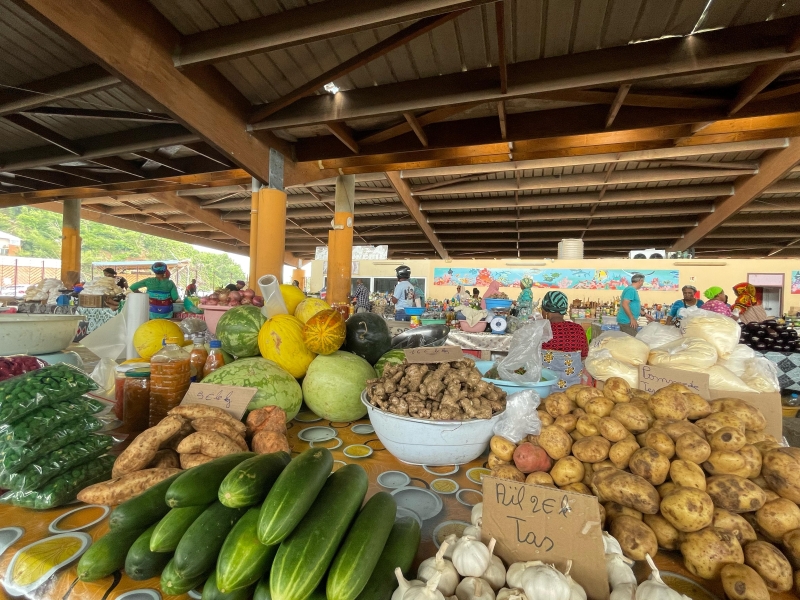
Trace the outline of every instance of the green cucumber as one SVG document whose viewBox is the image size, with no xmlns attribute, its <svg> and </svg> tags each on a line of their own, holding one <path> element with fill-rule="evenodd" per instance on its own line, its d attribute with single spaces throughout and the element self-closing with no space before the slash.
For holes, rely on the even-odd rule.
<svg viewBox="0 0 800 600">
<path fill-rule="evenodd" d="M 173 560 L 175 570 L 179 575 L 188 580 L 210 572 L 214 566 L 223 543 L 235 524 L 245 513 L 247 509 L 234 509 L 223 506 L 220 502 L 215 502 L 204 511 L 191 525 L 178 543 Z"/>
<path fill-rule="evenodd" d="M 165 502 L 165 495 L 170 486 L 182 473 L 178 473 L 153 486 L 135 497 L 122 503 L 114 509 L 109 518 L 109 528 L 113 531 L 124 529 L 144 529 L 157 522 L 165 516 L 170 509 Z"/>
<path fill-rule="evenodd" d="M 231 470 L 219 486 L 218 500 L 226 506 L 233 508 L 247 507 L 262 503 L 278 477 L 290 462 L 290 456 L 284 451 L 256 456 L 240 463 Z"/>
<path fill-rule="evenodd" d="M 215 571 L 212 571 L 203 588 L 201 600 L 250 600 L 253 596 L 255 586 L 254 584 L 226 593 L 221 591 L 217 584 L 217 576 Z"/>
<path fill-rule="evenodd" d="M 218 495 L 218 488 L 229 472 L 237 465 L 247 459 L 251 458 L 256 455 L 251 452 L 242 452 L 217 458 L 209 462 L 190 469 L 179 475 L 166 492 L 166 503 L 170 508 L 203 505 L 207 505 L 215 501 Z"/>
<path fill-rule="evenodd" d="M 368 486 L 368 477 L 363 468 L 355 464 L 348 464 L 330 475 L 314 503 L 302 521 L 280 545 L 271 569 L 270 588 L 273 600 L 294 600 L 307 598 L 320 584 L 365 496 Z"/>
<path fill-rule="evenodd" d="M 173 552 L 177 547 L 180 540 L 190 526 L 208 507 L 204 505 L 181 508 L 172 508 L 156 525 L 155 530 L 150 539 L 150 550 L 159 553 Z"/>
<path fill-rule="evenodd" d="M 329 600 L 354 600 L 363 589 L 370 577 L 388 538 L 395 520 L 397 505 L 393 497 L 388 492 L 378 492 L 369 499 L 356 518 L 334 560 L 327 578 L 326 595 Z"/>
<path fill-rule="evenodd" d="M 150 550 L 150 543 L 152 534 L 157 525 L 151 525 L 146 531 L 141 534 L 130 548 L 127 554 L 125 561 L 124 569 L 129 578 L 136 580 L 146 580 L 161 574 L 162 571 L 171 558 L 171 553 L 166 553 L 154 552 Z"/>
<path fill-rule="evenodd" d="M 253 600 L 273 600 L 270 592 L 270 586 L 269 582 L 270 578 L 270 574 L 266 572 L 261 578 L 257 584 L 253 596 Z"/>
<path fill-rule="evenodd" d="M 260 506 L 249 509 L 236 524 L 226 538 L 218 557 L 216 572 L 216 585 L 221 591 L 226 593 L 245 588 L 254 584 L 268 571 L 279 546 L 265 546 L 258 541 L 257 528 Z"/>
<path fill-rule="evenodd" d="M 294 459 L 278 477 L 262 505 L 258 526 L 258 534 L 260 542 L 268 546 L 280 543 L 295 529 L 309 510 L 329 477 L 333 464 L 332 454 L 326 448 L 311 448 Z"/>
<path fill-rule="evenodd" d="M 396 520 L 368 582 L 357 598 L 357 600 L 390 600 L 393 593 L 397 588 L 395 569 L 399 567 L 406 574 L 411 567 L 418 550 L 420 541 L 420 525 L 413 517 L 401 517 Z"/>
<path fill-rule="evenodd" d="M 167 563 L 162 573 L 160 583 L 162 591 L 167 595 L 179 595 L 187 593 L 192 590 L 197 588 L 204 583 L 208 577 L 208 573 L 203 573 L 198 576 L 190 578 L 183 577 L 175 568 L 174 558 Z"/>
<path fill-rule="evenodd" d="M 93 543 L 81 557 L 77 567 L 78 578 L 85 581 L 93 581 L 110 575 L 124 566 L 128 551 L 143 531 L 142 529 L 135 530 L 124 529 L 117 531 L 111 531 Z"/>
</svg>

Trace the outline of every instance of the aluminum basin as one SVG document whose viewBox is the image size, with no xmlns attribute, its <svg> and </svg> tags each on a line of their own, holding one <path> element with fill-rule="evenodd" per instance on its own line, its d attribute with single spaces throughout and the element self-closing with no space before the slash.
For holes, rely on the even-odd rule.
<svg viewBox="0 0 800 600">
<path fill-rule="evenodd" d="M 0 355 L 27 354 L 33 355 L 54 353 L 66 349 L 71 343 L 75 336 L 78 325 L 84 318 L 79 315 L 38 315 L 15 313 L 13 314 L 0 314 Z"/>
</svg>

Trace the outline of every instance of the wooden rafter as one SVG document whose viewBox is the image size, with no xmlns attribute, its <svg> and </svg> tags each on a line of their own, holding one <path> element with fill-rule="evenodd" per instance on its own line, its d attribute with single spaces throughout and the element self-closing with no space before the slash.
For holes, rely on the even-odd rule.
<svg viewBox="0 0 800 600">
<path fill-rule="evenodd" d="M 386 172 L 386 177 L 394 188 L 403 204 L 411 217 L 417 224 L 436 251 L 441 259 L 449 259 L 447 251 L 439 240 L 437 235 L 429 224 L 427 219 L 420 209 L 418 200 L 412 196 L 408 183 L 401 178 L 399 172 Z"/>
<path fill-rule="evenodd" d="M 124 160 L 115 156 L 109 156 L 90 159 L 89 162 L 104 167 L 112 169 L 121 173 L 142 179 L 146 177 L 146 173 L 142 171 L 137 164 L 131 161 Z"/>
<path fill-rule="evenodd" d="M 144 113 L 132 111 L 79 108 L 51 106 L 40 107 L 23 110 L 24 113 L 46 116 L 55 116 L 85 119 L 120 120 L 138 122 L 172 122 L 172 118 L 168 115 L 156 113 Z"/>
<path fill-rule="evenodd" d="M 186 173 L 185 168 L 175 161 L 170 158 L 156 152 L 142 151 L 138 151 L 133 153 L 131 153 L 145 160 L 156 163 L 179 173 Z"/>
<path fill-rule="evenodd" d="M 498 66 L 500 82 L 500 90 L 501 94 L 506 94 L 508 90 L 508 74 L 506 50 L 505 27 L 505 7 L 504 0 L 499 0 L 495 5 L 496 37 L 498 48 Z"/>
<path fill-rule="evenodd" d="M 9 114 L 2 118 L 20 128 L 52 144 L 73 155 L 80 155 L 82 150 L 75 141 L 69 139 L 24 115 L 18 114 Z"/>
<path fill-rule="evenodd" d="M 500 130 L 500 135 L 503 141 L 507 139 L 507 115 L 504 101 L 500 100 L 497 104 L 498 117 Z"/>
<path fill-rule="evenodd" d="M 337 122 L 326 123 L 327 129 L 343 144 L 354 153 L 358 154 L 360 150 L 359 143 L 354 138 L 352 130 L 343 123 Z"/>
<path fill-rule="evenodd" d="M 618 90 L 608 112 L 605 123 L 606 130 L 611 127 L 631 88 L 631 84 L 626 83 L 619 86 Z"/>
<path fill-rule="evenodd" d="M 412 131 L 410 124 L 406 120 L 404 122 L 375 133 L 367 135 L 359 140 L 359 144 L 366 145 L 376 144 L 393 138 Z M 474 105 L 460 105 L 436 109 L 415 118 L 422 127 L 445 120 L 450 117 L 465 111 Z"/>
<path fill-rule="evenodd" d="M 427 148 L 429 145 L 428 139 L 423 127 L 413 113 L 409 112 L 406 112 L 402 114 L 406 120 L 411 128 L 412 129 L 422 145 Z"/>
<path fill-rule="evenodd" d="M 152 197 L 194 219 L 206 224 L 226 234 L 244 244 L 249 244 L 250 233 L 221 219 L 219 211 L 212 209 L 202 207 L 198 201 L 191 198 L 179 196 L 172 192 L 160 192 L 162 193 L 153 194 Z"/>
</svg>

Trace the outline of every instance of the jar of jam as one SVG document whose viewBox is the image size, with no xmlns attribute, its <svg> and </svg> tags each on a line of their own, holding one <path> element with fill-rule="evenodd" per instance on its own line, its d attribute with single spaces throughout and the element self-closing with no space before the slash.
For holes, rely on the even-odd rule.
<svg viewBox="0 0 800 600">
<path fill-rule="evenodd" d="M 126 377 L 126 373 L 131 369 L 143 367 L 148 367 L 149 363 L 140 362 L 120 365 L 115 368 L 115 401 L 113 409 L 115 415 L 118 420 L 123 420 L 124 408 L 124 385 Z"/>
<path fill-rule="evenodd" d="M 191 383 L 191 371 L 190 354 L 176 343 L 165 343 L 163 348 L 151 358 L 150 368 L 151 372 L 150 386 L 149 426 L 153 427 L 166 417 L 169 411 L 181 403 Z"/>
<path fill-rule="evenodd" d="M 150 401 L 150 368 L 136 368 L 128 370 L 125 374 L 124 391 L 123 429 L 128 433 L 140 433 L 149 427 Z"/>
</svg>

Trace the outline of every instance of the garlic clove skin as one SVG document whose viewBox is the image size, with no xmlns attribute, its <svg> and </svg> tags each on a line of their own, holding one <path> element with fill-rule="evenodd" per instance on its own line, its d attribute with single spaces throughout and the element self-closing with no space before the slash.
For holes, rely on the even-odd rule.
<svg viewBox="0 0 800 600">
<path fill-rule="evenodd" d="M 456 594 L 458 600 L 496 600 L 495 594 L 488 582 L 478 577 L 465 577 L 457 587 Z"/>
<path fill-rule="evenodd" d="M 466 527 L 462 533 L 462 536 L 470 536 L 476 539 L 481 540 L 481 527 L 479 526 L 472 525 L 467 527 Z"/>
<path fill-rule="evenodd" d="M 629 584 L 637 585 L 637 580 L 631 568 L 621 554 L 606 554 L 605 556 L 607 573 L 610 585 L 613 590 L 622 585 Z"/>
<path fill-rule="evenodd" d="M 603 536 L 604 550 L 607 555 L 613 553 L 622 555 L 623 552 L 619 543 L 616 539 L 607 532 L 603 531 Z"/>
<path fill-rule="evenodd" d="M 516 588 L 501 588 L 498 592 L 496 596 L 496 600 L 529 600 L 525 594 L 523 590 Z"/>
<path fill-rule="evenodd" d="M 570 600 L 587 600 L 587 595 L 583 587 L 579 584 L 570 576 L 570 572 L 573 562 L 569 559 L 567 566 L 564 576 L 565 576 L 570 587 Z"/>
<path fill-rule="evenodd" d="M 398 583 L 398 587 L 392 595 L 391 600 L 402 600 L 407 590 L 412 587 L 420 587 L 426 585 L 421 581 L 417 580 L 407 581 L 403 575 L 402 571 L 399 567 L 395 569 L 395 573 Z"/>
<path fill-rule="evenodd" d="M 474 505 L 471 512 L 471 522 L 473 526 L 480 527 L 482 526 L 482 519 L 483 501 Z"/>
<path fill-rule="evenodd" d="M 526 568 L 521 575 L 522 587 L 528 597 L 537 600 L 570 600 L 571 594 L 571 588 L 565 576 L 556 569 L 550 565 L 546 564 Z"/>
<path fill-rule="evenodd" d="M 683 595 L 666 585 L 661 578 L 658 570 L 649 554 L 646 554 L 646 560 L 652 571 L 650 578 L 644 581 L 637 587 L 635 595 L 635 600 L 683 600 Z"/>
<path fill-rule="evenodd" d="M 610 600 L 634 600 L 637 588 L 636 583 L 625 583 L 615 587 L 610 595 Z"/>
<path fill-rule="evenodd" d="M 452 561 L 452 556 L 454 548 L 460 537 L 455 534 L 449 534 L 442 543 L 442 545 L 440 548 L 444 546 L 445 542 L 448 545 L 443 555 L 443 557 L 448 559 Z"/>
<path fill-rule="evenodd" d="M 441 575 L 437 572 L 428 582 L 418 586 L 410 586 L 403 595 L 401 600 L 444 600 L 444 596 L 437 588 Z"/>
<path fill-rule="evenodd" d="M 489 566 L 481 576 L 482 579 L 486 580 L 495 592 L 497 591 L 505 585 L 506 577 L 506 570 L 501 559 L 498 557 L 493 555 Z"/>
<path fill-rule="evenodd" d="M 513 588 L 520 589 L 522 588 L 521 581 L 521 576 L 526 568 L 545 564 L 540 561 L 529 561 L 527 562 L 520 562 L 512 564 L 507 571 L 506 577 L 508 585 Z"/>
<path fill-rule="evenodd" d="M 437 588 L 443 595 L 450 596 L 455 593 L 456 588 L 460 580 L 459 575 L 452 563 L 443 557 L 449 546 L 446 540 L 441 546 L 435 557 L 428 558 L 420 564 L 417 575 L 418 579 L 428 583 L 437 573 L 441 576 L 438 581 Z"/>
<path fill-rule="evenodd" d="M 493 538 L 490 543 L 491 549 L 472 536 L 462 536 L 457 543 L 453 552 L 453 563 L 458 573 L 464 577 L 480 577 L 487 569 L 491 561 L 492 551 L 496 542 Z"/>
</svg>

